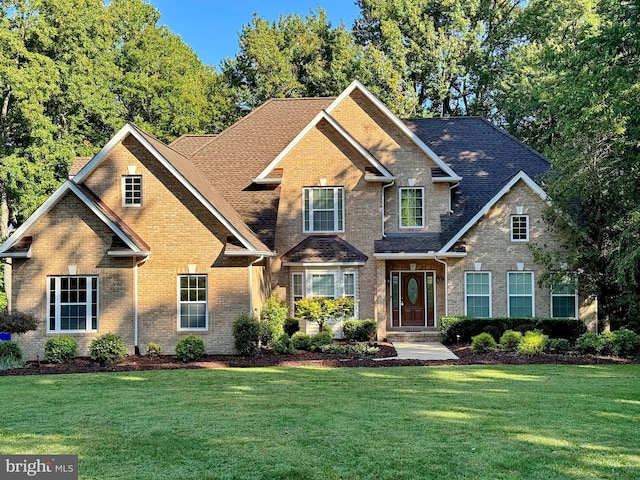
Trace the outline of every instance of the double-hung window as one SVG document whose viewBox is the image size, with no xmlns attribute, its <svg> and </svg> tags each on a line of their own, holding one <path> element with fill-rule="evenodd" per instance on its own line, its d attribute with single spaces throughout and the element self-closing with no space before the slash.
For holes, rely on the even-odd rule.
<svg viewBox="0 0 640 480">
<path fill-rule="evenodd" d="M 491 276 L 490 272 L 465 272 L 465 315 L 472 317 L 479 317 L 486 318 L 491 317 Z"/>
<path fill-rule="evenodd" d="M 207 322 L 208 316 L 207 293 L 207 275 L 179 275 L 178 280 L 178 330 L 206 330 L 208 327 Z"/>
<path fill-rule="evenodd" d="M 350 297 L 357 301 L 357 273 L 355 269 L 350 269 L 342 270 L 340 269 L 330 270 L 308 269 L 292 272 L 291 277 L 291 297 L 294 303 L 297 301 L 307 297 L 324 297 L 334 299 L 342 297 Z"/>
<path fill-rule="evenodd" d="M 96 332 L 98 328 L 98 276 L 53 276 L 48 278 L 48 332 Z"/>
<path fill-rule="evenodd" d="M 424 188 L 400 188 L 400 228 L 419 228 L 424 226 Z"/>
<path fill-rule="evenodd" d="M 552 287 L 551 295 L 552 311 L 552 317 L 557 318 L 577 318 L 578 307 L 577 309 L 578 300 L 577 291 L 574 278 L 570 277 L 566 277 L 565 279 Z"/>
<path fill-rule="evenodd" d="M 529 219 L 528 215 L 511 215 L 511 241 L 516 242 L 525 242 L 529 241 Z"/>
<path fill-rule="evenodd" d="M 137 207 L 142 206 L 142 175 L 127 175 L 122 177 L 122 189 L 123 207 Z"/>
<path fill-rule="evenodd" d="M 344 189 L 341 187 L 313 187 L 313 188 L 303 188 L 304 216 L 303 220 L 305 233 L 314 232 L 340 232 L 344 231 Z"/>
<path fill-rule="evenodd" d="M 533 272 L 508 272 L 507 291 L 508 289 L 508 315 L 511 317 L 533 317 L 535 313 L 534 302 L 534 277 Z"/>
</svg>

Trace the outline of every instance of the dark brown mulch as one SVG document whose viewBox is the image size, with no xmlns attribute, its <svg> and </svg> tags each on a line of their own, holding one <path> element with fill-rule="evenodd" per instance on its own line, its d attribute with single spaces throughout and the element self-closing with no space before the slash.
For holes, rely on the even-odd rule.
<svg viewBox="0 0 640 480">
<path fill-rule="evenodd" d="M 265 367 L 273 366 L 284 367 L 312 366 L 325 367 L 369 367 L 420 366 L 490 364 L 621 364 L 640 363 L 640 358 L 630 359 L 584 355 L 557 355 L 545 354 L 533 356 L 524 356 L 501 352 L 490 354 L 475 354 L 470 351 L 469 345 L 449 346 L 450 350 L 458 356 L 458 360 L 425 361 L 419 360 L 399 360 L 391 358 L 384 361 L 376 361 L 375 358 L 397 356 L 393 344 L 379 343 L 380 351 L 374 356 L 358 355 L 354 356 L 334 355 L 310 352 L 303 352 L 293 355 L 277 355 L 266 351 L 255 357 L 243 357 L 232 355 L 207 355 L 197 362 L 184 363 L 168 355 L 152 356 L 129 356 L 119 363 L 101 366 L 92 362 L 87 358 L 77 358 L 65 364 L 54 364 L 43 362 L 29 362 L 22 368 L 0 371 L 1 376 L 103 372 L 119 372 L 148 370 L 199 369 Z"/>
</svg>

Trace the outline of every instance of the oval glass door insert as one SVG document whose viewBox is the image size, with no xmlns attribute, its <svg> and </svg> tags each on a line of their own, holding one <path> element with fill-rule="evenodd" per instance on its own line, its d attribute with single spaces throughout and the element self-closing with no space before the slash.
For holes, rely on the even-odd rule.
<svg viewBox="0 0 640 480">
<path fill-rule="evenodd" d="M 411 304 L 415 304 L 417 302 L 418 298 L 418 284 L 416 279 L 414 278 L 410 278 L 407 285 L 407 290 L 408 298 L 411 303 Z"/>
</svg>

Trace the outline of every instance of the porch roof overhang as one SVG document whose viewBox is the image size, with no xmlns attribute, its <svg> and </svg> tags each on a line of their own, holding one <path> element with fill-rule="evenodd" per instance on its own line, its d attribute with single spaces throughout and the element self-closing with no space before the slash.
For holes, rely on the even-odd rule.
<svg viewBox="0 0 640 480">
<path fill-rule="evenodd" d="M 361 266 L 365 264 L 368 258 L 367 256 L 352 245 L 336 235 L 314 235 L 306 238 L 287 252 L 281 258 L 283 266 Z"/>
<path fill-rule="evenodd" d="M 374 253 L 374 258 L 382 260 L 421 259 L 432 259 L 455 258 L 463 258 L 467 256 L 467 252 L 440 252 L 430 251 L 428 252 L 406 252 L 388 253 L 384 252 L 378 253 Z"/>
</svg>

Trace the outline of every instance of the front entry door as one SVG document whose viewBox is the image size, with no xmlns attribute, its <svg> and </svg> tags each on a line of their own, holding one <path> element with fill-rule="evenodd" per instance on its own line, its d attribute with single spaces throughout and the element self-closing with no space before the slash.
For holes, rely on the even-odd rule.
<svg viewBox="0 0 640 480">
<path fill-rule="evenodd" d="M 391 278 L 391 287 L 392 327 L 435 327 L 435 308 L 434 273 L 430 271 L 403 271 L 401 272 L 393 272 Z"/>
<path fill-rule="evenodd" d="M 403 272 L 401 276 L 401 298 L 402 326 L 425 326 L 425 291 L 424 272 Z"/>
</svg>

